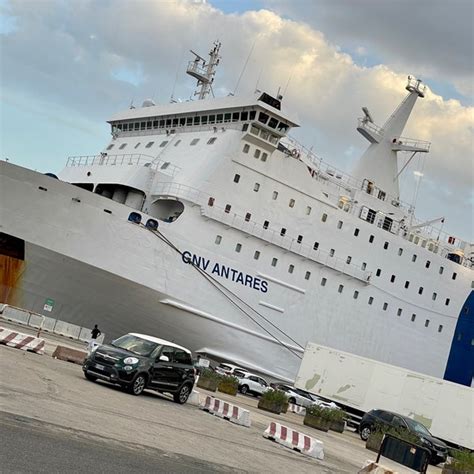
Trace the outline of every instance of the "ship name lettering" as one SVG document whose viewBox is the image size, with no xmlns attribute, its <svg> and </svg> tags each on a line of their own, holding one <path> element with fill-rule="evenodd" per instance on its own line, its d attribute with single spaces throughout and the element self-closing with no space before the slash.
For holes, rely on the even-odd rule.
<svg viewBox="0 0 474 474">
<path fill-rule="evenodd" d="M 219 263 L 215 262 L 212 268 L 211 274 L 214 274 L 222 278 L 228 279 L 258 291 L 265 293 L 268 291 L 268 282 L 260 278 L 246 274 L 238 270 Z M 209 268 L 210 260 L 187 251 L 182 252 L 182 261 L 187 264 L 191 264 L 205 271 Z"/>
</svg>

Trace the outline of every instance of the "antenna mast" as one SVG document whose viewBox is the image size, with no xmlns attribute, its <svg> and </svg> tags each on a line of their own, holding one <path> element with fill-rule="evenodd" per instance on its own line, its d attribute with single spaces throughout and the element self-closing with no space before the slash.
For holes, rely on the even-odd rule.
<svg viewBox="0 0 474 474">
<path fill-rule="evenodd" d="M 189 62 L 186 73 L 197 79 L 197 87 L 194 93 L 195 97 L 197 95 L 199 100 L 205 99 L 210 92 L 214 95 L 212 91 L 212 84 L 214 80 L 215 72 L 220 60 L 219 51 L 222 44 L 218 41 L 214 41 L 214 48 L 209 53 L 210 58 L 208 63 L 198 54 L 191 50 L 190 51 L 195 57 L 195 59 Z"/>
</svg>

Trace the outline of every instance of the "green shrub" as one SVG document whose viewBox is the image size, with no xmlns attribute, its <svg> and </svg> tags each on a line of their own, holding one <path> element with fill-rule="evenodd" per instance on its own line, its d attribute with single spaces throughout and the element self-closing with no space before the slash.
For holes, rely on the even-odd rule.
<svg viewBox="0 0 474 474">
<path fill-rule="evenodd" d="M 221 380 L 222 376 L 214 371 L 208 368 L 203 368 L 200 373 L 200 377 L 201 379 L 205 379 L 214 380 L 219 382 Z"/>
<path fill-rule="evenodd" d="M 332 421 L 335 420 L 339 420 L 340 414 L 336 412 L 342 412 L 342 410 L 329 408 L 317 405 L 313 405 L 306 408 L 306 413 L 312 416 L 320 418 L 324 420 Z"/>
<path fill-rule="evenodd" d="M 456 450 L 454 449 L 450 451 L 452 458 L 447 467 L 460 471 L 470 472 L 474 472 L 474 453 L 466 450 Z"/>
<path fill-rule="evenodd" d="M 345 420 L 347 416 L 344 410 L 340 409 L 331 409 L 332 413 L 332 417 L 331 420 L 336 422 L 343 421 Z"/>
<path fill-rule="evenodd" d="M 277 390 L 268 390 L 262 394 L 261 399 L 261 400 L 284 405 L 284 404 L 288 403 L 288 397 L 283 391 Z"/>
<path fill-rule="evenodd" d="M 221 392 L 230 394 L 234 394 L 236 393 L 238 389 L 239 381 L 236 377 L 232 376 L 223 375 L 221 376 L 220 377 L 220 381 L 218 386 L 218 390 Z"/>
<path fill-rule="evenodd" d="M 389 434 L 401 439 L 407 442 L 420 445 L 420 440 L 418 436 L 411 432 L 405 429 L 401 428 L 397 428 L 381 424 L 376 424 L 370 436 L 372 438 L 378 438 L 382 439 L 385 434 Z"/>
</svg>

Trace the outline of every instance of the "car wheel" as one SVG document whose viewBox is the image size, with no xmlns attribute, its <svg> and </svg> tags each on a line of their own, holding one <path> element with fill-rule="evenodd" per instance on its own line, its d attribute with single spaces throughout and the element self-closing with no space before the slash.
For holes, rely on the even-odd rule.
<svg viewBox="0 0 474 474">
<path fill-rule="evenodd" d="M 183 404 L 187 401 L 191 393 L 191 386 L 188 384 L 184 384 L 177 393 L 173 394 L 173 398 L 175 403 Z"/>
<path fill-rule="evenodd" d="M 95 382 L 97 379 L 98 378 L 86 372 L 84 372 L 85 378 L 90 381 Z"/>
<path fill-rule="evenodd" d="M 371 433 L 371 430 L 370 426 L 366 425 L 365 425 L 361 427 L 360 428 L 360 437 L 363 441 L 367 441 Z"/>
<path fill-rule="evenodd" d="M 249 387 L 247 385 L 243 385 L 240 389 L 240 390 L 242 394 L 246 394 L 249 390 Z"/>
<path fill-rule="evenodd" d="M 140 395 L 144 390 L 146 386 L 146 382 L 147 380 L 145 375 L 141 374 L 139 374 L 127 388 L 129 392 L 130 393 L 136 396 Z"/>
</svg>

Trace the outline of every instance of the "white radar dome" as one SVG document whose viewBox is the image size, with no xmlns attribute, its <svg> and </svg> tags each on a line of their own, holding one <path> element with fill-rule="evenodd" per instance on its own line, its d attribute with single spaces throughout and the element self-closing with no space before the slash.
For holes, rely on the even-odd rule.
<svg viewBox="0 0 474 474">
<path fill-rule="evenodd" d="M 144 103 L 143 101 L 142 107 L 148 107 L 157 105 L 155 103 L 152 99 L 146 99 L 145 101 L 144 99 Z"/>
</svg>

